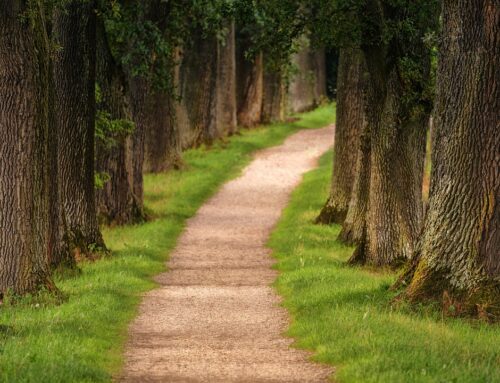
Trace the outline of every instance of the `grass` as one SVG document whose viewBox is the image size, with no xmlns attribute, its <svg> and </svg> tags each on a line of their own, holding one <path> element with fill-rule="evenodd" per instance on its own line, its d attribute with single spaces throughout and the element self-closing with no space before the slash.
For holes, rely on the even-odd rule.
<svg viewBox="0 0 500 383">
<path fill-rule="evenodd" d="M 128 324 L 135 315 L 141 294 L 155 287 L 151 277 L 165 270 L 165 262 L 185 224 L 186 219 L 192 216 L 205 200 L 213 194 L 222 183 L 237 175 L 244 165 L 251 161 L 253 151 L 281 143 L 290 134 L 302 128 L 318 128 L 334 121 L 334 110 L 332 106 L 325 106 L 302 116 L 299 121 L 288 124 L 279 124 L 247 131 L 209 149 L 203 148 L 187 151 L 184 156 L 186 166 L 185 170 L 145 176 L 145 205 L 155 219 L 142 225 L 103 229 L 103 233 L 108 247 L 113 251 L 110 256 L 93 263 L 81 264 L 81 275 L 56 279 L 57 286 L 68 297 L 62 304 L 56 304 L 50 295 L 23 298 L 18 304 L 0 306 L 0 382 L 51 382 L 108 382 L 120 369 L 123 360 L 122 355 Z"/>
<path fill-rule="evenodd" d="M 441 317 L 439 311 L 428 307 L 423 307 L 413 310 L 403 306 L 396 308 L 391 305 L 392 292 L 387 290 L 397 276 L 392 272 L 349 267 L 345 263 L 353 249 L 335 241 L 341 227 L 313 225 L 312 221 L 318 213 L 327 197 L 331 173 L 331 153 L 321 159 L 319 168 L 306 174 L 303 182 L 295 192 L 270 240 L 269 245 L 278 261 L 277 268 L 282 272 L 275 285 L 284 298 L 284 305 L 292 315 L 293 321 L 287 334 L 295 338 L 297 347 L 313 350 L 315 360 L 335 366 L 336 372 L 333 379 L 338 382 L 381 382 L 385 383 L 426 382 L 500 382 L 500 328 L 482 323 Z"/>
</svg>

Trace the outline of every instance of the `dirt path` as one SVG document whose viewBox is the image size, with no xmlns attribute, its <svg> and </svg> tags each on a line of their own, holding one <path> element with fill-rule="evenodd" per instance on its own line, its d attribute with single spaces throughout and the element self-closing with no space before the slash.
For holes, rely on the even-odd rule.
<svg viewBox="0 0 500 383">
<path fill-rule="evenodd" d="M 258 152 L 253 160 L 240 177 L 225 184 L 217 194 L 206 203 L 188 223 L 168 264 L 169 271 L 160 275 L 157 279 L 161 286 L 147 294 L 143 300 L 138 318 L 131 325 L 123 378 L 124 382 L 280 382 L 293 383 L 324 382 L 331 372 L 329 368 L 308 362 L 308 353 L 290 348 L 292 340 L 283 336 L 289 320 L 286 311 L 279 306 L 279 298 L 270 285 L 278 274 L 271 268 L 273 261 L 265 245 L 269 234 L 287 203 L 291 191 L 300 182 L 302 174 L 314 167 L 317 158 L 332 145 L 333 127 L 320 129 L 300 131 L 287 139 L 283 145 Z"/>
</svg>

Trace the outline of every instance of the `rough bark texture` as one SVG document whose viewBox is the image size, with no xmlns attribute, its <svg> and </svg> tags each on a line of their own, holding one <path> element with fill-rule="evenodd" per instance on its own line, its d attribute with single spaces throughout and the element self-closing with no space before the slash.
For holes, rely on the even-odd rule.
<svg viewBox="0 0 500 383">
<path fill-rule="evenodd" d="M 190 46 L 185 49 L 182 55 L 182 61 L 178 70 L 178 85 L 181 101 L 177 108 L 177 113 L 182 145 L 183 148 L 195 147 L 204 144 L 210 144 L 219 137 L 216 115 L 217 111 L 217 74 L 218 70 L 217 61 L 217 39 L 213 37 L 203 38 L 199 32 Z"/>
<path fill-rule="evenodd" d="M 438 72 L 437 96 L 435 112 L 433 159 L 429 208 L 423 232 L 419 242 L 409 286 L 405 295 L 412 300 L 424 300 L 430 298 L 441 298 L 454 306 L 456 313 L 465 311 L 497 321 L 500 317 L 500 143 L 499 125 L 500 95 L 500 74 L 498 67 L 500 60 L 500 6 L 498 2 L 489 0 L 468 1 L 460 0 L 456 1 L 446 0 L 443 4 L 443 31 Z"/>
<path fill-rule="evenodd" d="M 235 29 L 234 21 L 228 22 L 228 32 L 223 41 L 218 42 L 217 50 L 218 54 L 217 71 L 217 111 L 216 115 L 217 123 L 217 129 L 219 136 L 233 135 L 237 130 L 237 113 L 236 90 L 236 62 Z"/>
<path fill-rule="evenodd" d="M 96 191 L 97 211 L 99 221 L 108 225 L 132 223 L 141 221 L 143 217 L 143 211 L 142 204 L 132 191 L 131 176 L 133 172 L 130 159 L 131 152 L 127 150 L 130 138 L 127 132 L 117 132 L 103 141 L 96 140 L 96 171 L 108 174 L 110 179 L 104 184 L 103 188 Z M 114 59 L 110 50 L 104 27 L 99 21 L 97 39 L 97 82 L 100 88 L 101 99 L 98 108 L 108 114 L 110 119 L 114 120 L 131 121 L 131 116 L 126 98 L 126 77 L 121 67 Z"/>
<path fill-rule="evenodd" d="M 367 121 L 370 126 L 371 136 L 371 152 L 370 187 L 367 216 L 366 238 L 362 240 L 352 261 L 370 264 L 375 266 L 396 265 L 410 257 L 422 226 L 422 186 L 425 151 L 426 126 L 429 114 L 421 113 L 415 118 L 408 116 L 401 102 L 405 94 L 395 69 L 391 70 L 387 77 L 383 74 L 384 69 L 377 68 L 376 59 L 371 62 L 368 54 L 366 59 L 370 74 L 367 102 Z"/>
<path fill-rule="evenodd" d="M 50 220 L 50 197 L 51 192 L 49 120 L 49 45 L 44 25 L 43 10 L 38 2 L 31 2 L 29 8 L 25 1 L 7 0 L 2 2 L 0 9 L 0 203 L 0 297 L 8 291 L 18 294 L 33 292 L 42 287 L 51 287 L 48 264 L 53 247 Z M 30 14 L 30 20 L 22 20 L 22 14 Z"/>
<path fill-rule="evenodd" d="M 368 125 L 365 120 L 359 140 L 359 144 L 357 152 L 356 161 L 355 174 L 347 214 L 342 226 L 342 229 L 339 235 L 339 239 L 349 245 L 358 244 L 358 249 L 363 250 L 365 245 L 364 241 L 366 237 L 366 216 L 368 208 L 368 203 L 370 187 L 371 155 L 371 137 Z M 363 253 L 360 257 L 356 251 L 349 262 L 354 263 L 364 263 Z"/>
<path fill-rule="evenodd" d="M 57 55 L 54 65 L 55 98 L 56 102 L 56 120 L 58 125 L 59 141 L 58 146 L 59 162 L 58 175 L 62 222 L 64 229 L 61 247 L 61 258 L 68 258 L 67 253 L 87 253 L 96 247 L 105 248 L 97 222 L 94 177 L 95 85 L 95 64 L 96 60 L 95 35 L 95 11 L 93 2 L 84 2 L 76 0 L 66 3 L 64 9 L 56 10 L 53 22 L 53 34 L 56 42 L 61 48 Z"/>
<path fill-rule="evenodd" d="M 248 127 L 255 126 L 261 122 L 262 103 L 263 93 L 263 78 L 264 74 L 263 57 L 262 52 L 251 58 L 245 57 L 250 43 L 248 38 L 243 33 L 238 33 L 236 43 L 236 54 L 237 66 L 236 70 L 237 82 L 237 102 L 238 106 L 237 117 L 238 125 Z"/>
<path fill-rule="evenodd" d="M 173 168 L 180 168 L 182 164 L 180 135 L 178 126 L 176 122 L 174 97 L 167 91 L 156 90 L 151 92 L 148 96 L 147 104 L 148 108 L 148 123 L 145 130 L 145 143 L 144 166 L 143 168 L 144 172 L 152 172 L 154 173 L 163 172 Z"/>
<path fill-rule="evenodd" d="M 352 192 L 355 176 L 357 156 L 361 131 L 365 122 L 364 113 L 364 93 L 363 78 L 366 71 L 362 51 L 354 49 L 341 49 L 337 82 L 338 86 L 335 135 L 332 182 L 330 195 L 325 205 L 317 218 L 316 222 L 326 224 L 335 223 L 339 224 L 343 223 L 347 213 Z"/>
<path fill-rule="evenodd" d="M 128 92 L 130 108 L 134 125 L 134 130 L 129 140 L 127 140 L 127 168 L 131 169 L 128 176 L 129 182 L 132 186 L 132 192 L 142 207 L 143 203 L 143 172 L 145 131 L 148 125 L 148 110 L 147 95 L 150 90 L 146 80 L 142 77 L 138 76 L 133 76 L 128 73 L 129 92 Z"/>
<path fill-rule="evenodd" d="M 261 116 L 261 122 L 264 123 L 283 121 L 285 116 L 285 106 L 284 104 L 286 100 L 285 87 L 285 82 L 281 73 L 281 72 L 265 68 L 264 70 L 263 85 L 263 94 Z"/>
</svg>

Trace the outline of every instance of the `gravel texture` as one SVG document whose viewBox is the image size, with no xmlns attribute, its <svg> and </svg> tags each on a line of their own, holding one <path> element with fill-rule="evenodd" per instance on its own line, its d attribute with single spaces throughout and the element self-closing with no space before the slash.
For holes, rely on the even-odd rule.
<svg viewBox="0 0 500 383">
<path fill-rule="evenodd" d="M 145 295 L 139 309 L 139 315 L 130 326 L 123 373 L 120 380 L 124 382 L 281 382 L 293 383 L 325 382 L 333 369 L 309 361 L 309 353 L 289 347 L 293 340 L 282 335 L 289 323 L 287 312 L 279 305 L 280 299 L 271 286 L 278 273 L 271 269 L 274 262 L 266 245 L 270 233 L 287 203 L 291 192 L 300 181 L 303 174 L 314 167 L 319 156 L 332 146 L 334 127 L 301 131 L 289 137 L 282 145 L 258 152 L 252 162 L 238 178 L 227 183 L 188 222 L 168 263 L 169 271 L 158 276 L 159 287 Z"/>
</svg>

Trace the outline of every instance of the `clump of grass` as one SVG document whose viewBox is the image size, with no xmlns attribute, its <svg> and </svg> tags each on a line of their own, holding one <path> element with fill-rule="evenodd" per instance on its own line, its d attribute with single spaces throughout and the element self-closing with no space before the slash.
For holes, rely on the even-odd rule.
<svg viewBox="0 0 500 383">
<path fill-rule="evenodd" d="M 235 176 L 251 159 L 252 153 L 256 150 L 278 144 L 289 135 L 301 128 L 318 128 L 334 121 L 334 110 L 332 106 L 326 106 L 301 116 L 300 121 L 290 124 L 278 124 L 246 131 L 229 139 L 224 145 L 218 144 L 209 149 L 191 150 L 185 153 L 186 170 L 145 176 L 145 204 L 154 219 L 146 223 L 118 228 L 106 228 L 103 232 L 107 247 L 111 250 L 111 254 L 94 262 L 83 261 L 80 265 L 82 272 L 70 274 L 59 273 L 56 277 L 56 284 L 66 299 L 55 304 L 45 292 L 37 297 L 25 297 L 12 304 L 0 305 L 0 382 L 35 382 L 39 383 L 76 382 L 107 382 L 120 370 L 127 326 L 136 313 L 141 294 L 155 286 L 152 277 L 165 269 L 165 262 L 185 224 L 186 219 L 192 216 L 204 201 L 213 194 L 223 182 Z"/>
<path fill-rule="evenodd" d="M 377 271 L 359 267 L 350 267 L 345 264 L 354 249 L 336 241 L 341 227 L 312 224 L 328 194 L 331 171 L 331 153 L 321 159 L 319 168 L 307 174 L 302 184 L 294 193 L 269 243 L 278 261 L 277 268 L 282 272 L 275 285 L 284 298 L 284 306 L 292 313 L 293 321 L 288 334 L 296 339 L 296 346 L 315 351 L 314 359 L 336 367 L 335 382 L 468 382 L 500 382 L 500 330 L 498 326 L 443 317 L 438 309 L 428 306 L 415 307 L 393 306 L 391 302 L 395 293 L 388 290 L 398 275 L 389 270 Z"/>
</svg>

